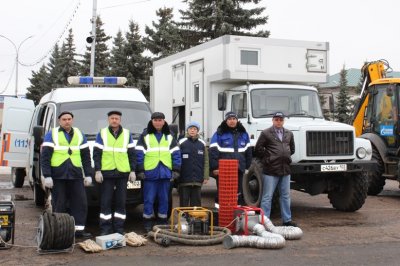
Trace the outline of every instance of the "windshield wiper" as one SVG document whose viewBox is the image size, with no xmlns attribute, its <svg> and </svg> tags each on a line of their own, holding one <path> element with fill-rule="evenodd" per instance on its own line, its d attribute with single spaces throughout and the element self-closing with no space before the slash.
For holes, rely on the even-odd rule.
<svg viewBox="0 0 400 266">
<path fill-rule="evenodd" d="M 263 117 L 272 116 L 276 113 L 270 113 L 268 114 L 263 114 L 259 115 L 259 117 Z"/>
<path fill-rule="evenodd" d="M 311 115 L 306 112 L 302 112 L 300 113 L 293 113 L 288 115 L 287 117 L 292 117 L 297 116 L 301 117 L 316 118 L 321 118 L 321 116 L 315 116 Z"/>
</svg>

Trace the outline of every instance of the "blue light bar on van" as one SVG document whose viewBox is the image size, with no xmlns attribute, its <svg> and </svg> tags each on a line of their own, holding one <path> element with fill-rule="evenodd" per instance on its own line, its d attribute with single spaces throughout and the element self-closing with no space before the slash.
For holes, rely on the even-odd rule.
<svg viewBox="0 0 400 266">
<path fill-rule="evenodd" d="M 77 76 L 71 76 L 73 77 L 68 77 L 68 83 L 71 85 L 124 85 L 127 81 L 128 80 L 124 77 L 103 77 Z"/>
</svg>

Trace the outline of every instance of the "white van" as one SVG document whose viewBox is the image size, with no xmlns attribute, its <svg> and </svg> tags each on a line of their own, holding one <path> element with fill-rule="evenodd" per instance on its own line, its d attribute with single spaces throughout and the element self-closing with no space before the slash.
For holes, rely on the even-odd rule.
<svg viewBox="0 0 400 266">
<path fill-rule="evenodd" d="M 78 127 L 86 136 L 92 153 L 95 139 L 98 132 L 108 125 L 107 113 L 112 110 L 118 110 L 122 112 L 122 126 L 130 130 L 134 139 L 137 140 L 150 119 L 151 111 L 148 102 L 139 89 L 123 87 L 127 78 L 114 78 L 70 77 L 68 80 L 72 87 L 57 88 L 42 97 L 36 108 L 31 100 L 11 98 L 5 98 L 2 131 L 2 145 L 0 162 L 4 165 L 12 168 L 12 180 L 15 187 L 22 187 L 26 175 L 34 193 L 34 201 L 37 206 L 43 206 L 47 199 L 47 193 L 41 181 L 40 150 L 44 135 L 52 128 L 58 126 L 58 114 L 65 110 L 74 113 L 74 127 Z M 142 181 L 137 181 L 128 184 L 127 203 L 138 205 L 143 202 L 142 187 Z M 99 186 L 95 182 L 87 189 L 88 206 L 99 206 Z"/>
</svg>

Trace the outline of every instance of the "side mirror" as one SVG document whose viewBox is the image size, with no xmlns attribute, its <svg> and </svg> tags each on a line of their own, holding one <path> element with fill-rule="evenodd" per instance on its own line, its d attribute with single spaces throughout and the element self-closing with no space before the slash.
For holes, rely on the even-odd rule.
<svg viewBox="0 0 400 266">
<path fill-rule="evenodd" d="M 33 130 L 34 142 L 35 146 L 39 147 L 43 142 L 44 136 L 44 127 L 42 126 L 36 126 L 32 128 L 34 129 Z"/>
<path fill-rule="evenodd" d="M 225 92 L 222 92 L 218 93 L 218 110 L 221 111 L 225 111 L 226 109 L 227 96 Z"/>
</svg>

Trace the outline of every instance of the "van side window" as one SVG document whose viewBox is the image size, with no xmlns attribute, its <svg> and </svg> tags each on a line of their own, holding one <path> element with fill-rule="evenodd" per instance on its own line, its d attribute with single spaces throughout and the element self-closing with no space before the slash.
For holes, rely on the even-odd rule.
<svg viewBox="0 0 400 266">
<path fill-rule="evenodd" d="M 53 127 L 54 113 L 54 108 L 51 107 L 53 106 L 48 106 L 45 118 L 44 129 L 45 132 L 47 132 Z"/>
<path fill-rule="evenodd" d="M 241 94 L 236 94 L 232 96 L 232 111 L 236 113 L 238 116 L 238 118 L 246 118 L 247 116 L 247 94 L 245 93 L 239 93 Z"/>
</svg>

